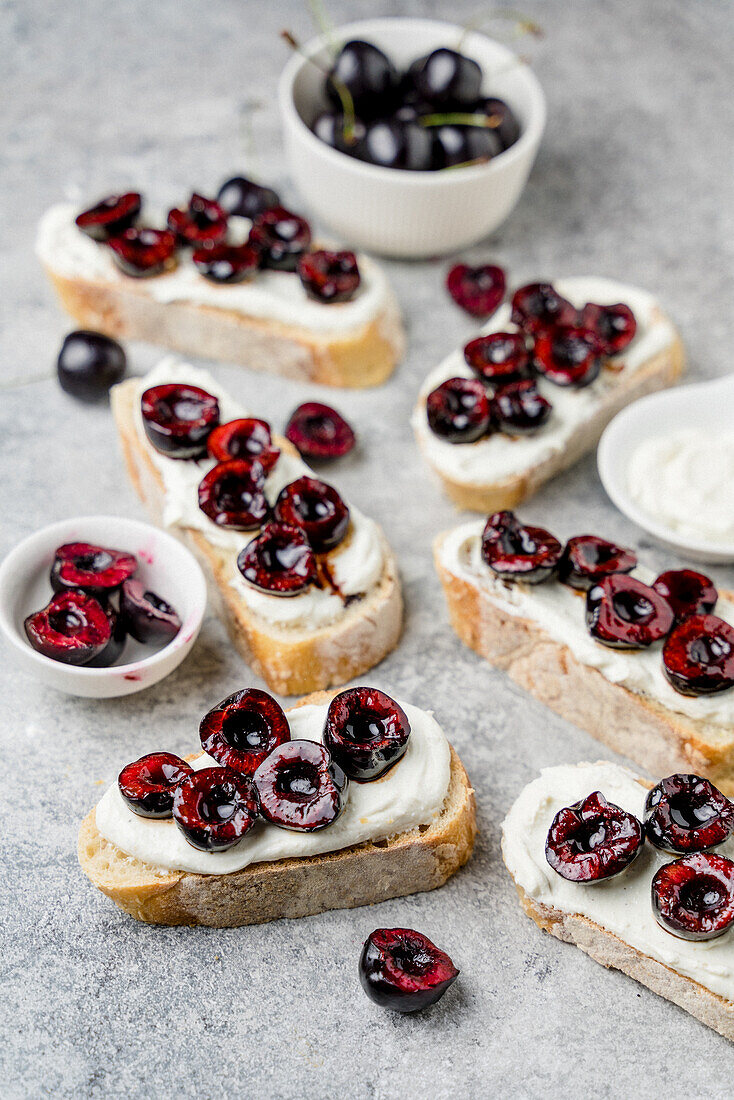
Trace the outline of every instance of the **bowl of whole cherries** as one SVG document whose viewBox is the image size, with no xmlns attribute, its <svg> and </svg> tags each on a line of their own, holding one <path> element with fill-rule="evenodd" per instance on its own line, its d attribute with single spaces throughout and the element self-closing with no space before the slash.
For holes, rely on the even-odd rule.
<svg viewBox="0 0 734 1100">
<path fill-rule="evenodd" d="M 482 240 L 505 220 L 520 197 L 537 152 L 546 120 L 545 96 L 531 69 L 511 50 L 481 33 L 441 21 L 390 17 L 352 23 L 306 44 L 286 65 L 279 83 L 279 102 L 291 172 L 307 203 L 324 222 L 349 243 L 390 257 L 423 258 L 458 250 Z"/>
</svg>

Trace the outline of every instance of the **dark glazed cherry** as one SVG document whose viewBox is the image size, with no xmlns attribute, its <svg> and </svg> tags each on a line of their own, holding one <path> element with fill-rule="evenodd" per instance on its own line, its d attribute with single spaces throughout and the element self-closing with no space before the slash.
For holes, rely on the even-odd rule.
<svg viewBox="0 0 734 1100">
<path fill-rule="evenodd" d="M 692 696 L 717 693 L 734 687 L 734 627 L 714 614 L 696 614 L 686 618 L 675 627 L 663 647 L 663 671 L 674 689 L 681 694 Z"/>
<path fill-rule="evenodd" d="M 548 833 L 545 850 L 548 863 L 562 877 L 572 882 L 591 883 L 610 878 L 624 871 L 642 850 L 644 843 L 644 830 L 638 818 L 606 800 L 601 792 L 595 791 L 578 803 L 560 810 L 554 818 Z"/>
<path fill-rule="evenodd" d="M 193 192 L 187 206 L 182 209 L 171 209 L 168 214 L 168 227 L 177 237 L 180 244 L 193 246 L 198 248 L 211 247 L 225 240 L 227 229 L 227 213 L 218 203 L 199 194 Z"/>
<path fill-rule="evenodd" d="M 266 472 L 258 459 L 234 459 L 218 464 L 205 475 L 198 488 L 198 506 L 210 520 L 220 527 L 245 531 L 257 529 L 268 519 L 270 509 L 264 493 Z"/>
<path fill-rule="evenodd" d="M 711 853 L 695 853 L 660 867 L 653 879 L 651 891 L 652 908 L 656 919 L 663 929 L 682 939 L 696 941 L 711 940 L 725 933 L 734 924 L 734 862 L 726 857 Z"/>
<path fill-rule="evenodd" d="M 601 362 L 601 347 L 595 334 L 589 330 L 572 325 L 558 325 L 535 335 L 534 360 L 536 369 L 552 383 L 561 386 L 585 387 L 595 380 L 599 373 Z"/>
<path fill-rule="evenodd" d="M 435 135 L 431 129 L 412 123 L 393 119 L 379 119 L 367 125 L 364 135 L 356 148 L 356 155 L 365 162 L 382 167 L 412 171 L 420 171 L 429 170 L 434 167 Z"/>
<path fill-rule="evenodd" d="M 566 545 L 558 568 L 559 580 L 577 590 L 586 591 L 604 576 L 614 574 L 626 574 L 632 571 L 637 564 L 637 558 L 634 552 L 593 535 L 573 536 Z"/>
<path fill-rule="evenodd" d="M 505 295 L 506 279 L 504 270 L 496 265 L 482 265 L 474 267 L 464 264 L 456 264 L 449 270 L 446 281 L 448 292 L 456 303 L 472 316 L 480 318 L 488 317 L 496 310 Z"/>
<path fill-rule="evenodd" d="M 673 624 L 673 614 L 669 605 L 653 588 L 630 576 L 618 573 L 604 577 L 588 589 L 586 600 L 586 622 L 590 633 L 595 640 L 611 648 L 626 649 L 644 648 L 661 639 L 669 632 Z"/>
<path fill-rule="evenodd" d="M 527 333 L 533 335 L 543 330 L 556 325 L 573 325 L 576 320 L 576 310 L 570 302 L 559 294 L 550 283 L 536 283 L 523 286 L 513 294 L 511 320 Z"/>
<path fill-rule="evenodd" d="M 296 596 L 316 580 L 316 560 L 308 539 L 302 528 L 282 523 L 269 523 L 240 553 L 237 560 L 238 569 L 246 580 L 255 587 L 269 594 L 284 597 Z"/>
<path fill-rule="evenodd" d="M 328 827 L 340 816 L 346 805 L 349 781 L 340 766 L 334 762 L 328 749 L 322 745 L 308 740 L 291 740 L 276 747 L 254 773 L 254 781 L 258 792 L 262 815 L 272 824 L 285 829 L 311 832 Z"/>
<path fill-rule="evenodd" d="M 121 795 L 132 811 L 140 816 L 148 818 L 171 818 L 174 792 L 180 782 L 193 774 L 193 769 L 182 759 L 174 754 L 166 752 L 156 752 L 148 754 L 125 766 L 118 776 L 118 787 Z"/>
<path fill-rule="evenodd" d="M 397 71 L 385 53 L 373 44 L 359 40 L 351 40 L 344 44 L 337 55 L 327 77 L 326 92 L 335 107 L 344 109 L 343 94 L 340 89 L 346 88 L 351 98 L 354 109 L 358 115 L 364 118 L 375 117 L 383 113 L 392 105 L 399 79 Z"/>
<path fill-rule="evenodd" d="M 100 242 L 105 242 L 111 237 L 119 235 L 132 226 L 140 212 L 142 203 L 141 194 L 134 192 L 107 196 L 97 204 L 79 214 L 75 220 L 77 227 L 94 240 Z"/>
<path fill-rule="evenodd" d="M 647 837 L 657 848 L 678 854 L 687 854 L 708 849 L 724 842 L 734 830 L 734 804 L 709 781 L 696 775 L 679 773 L 660 780 L 649 792 L 646 798 L 644 815 Z"/>
<path fill-rule="evenodd" d="M 324 743 L 349 778 L 365 782 L 377 779 L 384 774 L 400 760 L 407 750 L 411 729 L 407 716 L 401 707 L 385 693 L 371 687 L 357 687 L 340 692 L 330 703 L 324 730 Z"/>
<path fill-rule="evenodd" d="M 496 134 L 500 141 L 502 149 L 507 149 L 517 141 L 520 135 L 520 125 L 513 111 L 504 100 L 494 97 L 489 97 L 478 102 L 471 108 L 472 112 L 486 115 L 492 132 Z"/>
<path fill-rule="evenodd" d="M 244 177 L 236 176 L 226 181 L 221 186 L 217 195 L 217 203 L 229 215 L 234 215 L 244 217 L 253 220 L 265 211 L 280 205 L 280 199 L 277 193 L 270 188 L 258 184 Z"/>
<path fill-rule="evenodd" d="M 250 233 L 249 241 L 261 253 L 261 263 L 265 268 L 295 272 L 299 258 L 309 247 L 311 240 L 311 233 L 309 225 L 304 219 L 282 207 L 276 207 L 264 212 L 256 218 Z"/>
<path fill-rule="evenodd" d="M 210 456 L 221 462 L 237 459 L 251 460 L 257 458 L 268 473 L 273 469 L 280 454 L 279 448 L 273 446 L 270 425 L 264 420 L 253 418 L 240 418 L 215 427 L 209 436 L 207 442 L 207 450 Z"/>
<path fill-rule="evenodd" d="M 482 70 L 476 61 L 454 50 L 447 48 L 439 48 L 420 61 L 412 75 L 414 84 L 420 96 L 435 108 L 470 107 L 478 98 L 481 90 Z"/>
<path fill-rule="evenodd" d="M 353 449 L 356 439 L 353 429 L 337 410 L 327 405 L 317 402 L 307 402 L 297 407 L 291 416 L 285 430 L 286 437 L 297 449 L 304 458 L 313 461 L 325 461 L 342 457 Z"/>
<path fill-rule="evenodd" d="M 504 511 L 490 515 L 483 531 L 481 553 L 484 561 L 498 577 L 506 581 L 520 581 L 533 584 L 547 580 L 555 569 L 562 554 L 562 544 L 544 528 L 522 525 L 513 512 Z"/>
<path fill-rule="evenodd" d="M 343 541 L 349 526 L 349 510 L 339 494 L 333 487 L 315 478 L 304 476 L 285 486 L 278 496 L 274 510 L 275 519 L 280 522 L 302 528 L 314 550 L 318 552 L 327 552 Z"/>
<path fill-rule="evenodd" d="M 464 348 L 464 356 L 465 360 L 482 382 L 493 385 L 504 385 L 528 378 L 530 371 L 530 361 L 524 337 L 520 333 L 496 332 L 471 340 Z"/>
<path fill-rule="evenodd" d="M 147 589 L 141 580 L 129 579 L 122 584 L 120 603 L 120 614 L 128 634 L 140 643 L 153 645 L 166 644 L 177 635 L 181 627 L 181 620 L 173 607 L 154 592 Z"/>
<path fill-rule="evenodd" d="M 124 273 L 132 277 L 149 277 L 159 275 L 175 266 L 177 242 L 174 234 L 167 230 L 158 230 L 147 227 L 131 227 L 121 234 L 110 239 L 109 244 L 117 264 Z"/>
<path fill-rule="evenodd" d="M 628 306 L 622 303 L 604 306 L 587 303 L 579 315 L 579 323 L 584 327 L 594 332 L 599 341 L 604 355 L 611 356 L 618 354 L 630 344 L 636 333 L 637 325 L 633 312 Z"/>
<path fill-rule="evenodd" d="M 438 1001 L 460 973 L 448 955 L 423 934 L 407 928 L 380 928 L 372 932 L 364 944 L 360 959 L 359 970 L 361 984 L 369 998 L 380 1006 L 404 1013 L 415 1012 L 426 1008 Z"/>
<path fill-rule="evenodd" d="M 243 689 L 229 696 L 208 712 L 201 721 L 199 731 L 203 750 L 220 764 L 251 777 L 260 765 L 275 748 L 290 740 L 291 734 L 287 717 L 275 699 L 266 692 L 258 689 Z"/>
<path fill-rule="evenodd" d="M 56 551 L 50 574 L 50 582 L 55 593 L 70 589 L 81 589 L 97 599 L 105 599 L 114 592 L 138 570 L 137 558 L 128 552 L 80 542 L 61 545 Z"/>
<path fill-rule="evenodd" d="M 715 608 L 718 598 L 718 593 L 712 581 L 705 575 L 689 569 L 665 571 L 653 583 L 653 587 L 665 598 L 672 608 L 677 622 L 692 614 L 710 614 Z"/>
<path fill-rule="evenodd" d="M 435 166 L 443 168 L 488 161 L 503 151 L 498 136 L 489 129 L 478 126 L 445 124 L 441 126 L 423 128 L 432 131 L 436 147 L 435 155 L 439 163 Z"/>
<path fill-rule="evenodd" d="M 27 617 L 24 622 L 25 633 L 33 649 L 51 659 L 73 665 L 85 665 L 100 655 L 110 643 L 112 636 L 112 622 L 103 605 L 95 598 L 79 590 L 68 590 L 55 595 L 45 608 Z"/>
<path fill-rule="evenodd" d="M 297 267 L 300 280 L 310 298 L 323 303 L 338 303 L 350 300 L 356 292 L 360 284 L 360 275 L 355 254 L 349 251 L 337 252 L 321 250 L 303 254 L 300 258 Z"/>
<path fill-rule="evenodd" d="M 96 401 L 107 397 L 110 387 L 121 381 L 126 371 L 126 357 L 122 346 L 115 340 L 98 332 L 83 330 L 76 330 L 66 335 L 57 359 L 57 370 L 59 382 L 64 391 L 84 401 Z"/>
<path fill-rule="evenodd" d="M 489 398 L 482 383 L 476 379 L 457 377 L 444 381 L 427 396 L 426 403 L 428 425 L 434 434 L 454 444 L 472 444 L 488 433 L 491 426 L 491 410 Z"/>
<path fill-rule="evenodd" d="M 252 244 L 231 245 L 220 243 L 210 247 L 196 248 L 192 255 L 192 261 L 198 272 L 209 281 L 218 284 L 235 284 L 254 277 L 260 267 L 261 259 L 259 251 Z"/>
<path fill-rule="evenodd" d="M 251 779 L 229 768 L 213 767 L 193 772 L 175 788 L 172 811 L 173 819 L 189 844 L 202 851 L 221 851 L 232 847 L 252 828 L 258 816 L 259 809 L 256 789 Z"/>
<path fill-rule="evenodd" d="M 148 439 L 157 450 L 171 458 L 182 459 L 198 458 L 205 455 L 209 433 L 219 424 L 219 405 L 216 398 L 199 387 L 176 383 L 169 383 L 150 388 L 143 393 L 141 400 L 141 410 L 145 432 Z"/>
<path fill-rule="evenodd" d="M 508 434 L 531 434 L 543 426 L 548 420 L 552 410 L 552 404 L 538 390 L 534 380 L 528 379 L 504 385 L 496 390 L 492 404 L 492 412 L 500 430 Z"/>
</svg>

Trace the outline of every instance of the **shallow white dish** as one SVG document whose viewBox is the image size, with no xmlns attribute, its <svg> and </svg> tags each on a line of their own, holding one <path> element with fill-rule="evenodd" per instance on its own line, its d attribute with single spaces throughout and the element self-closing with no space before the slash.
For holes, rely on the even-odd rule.
<svg viewBox="0 0 734 1100">
<path fill-rule="evenodd" d="M 614 504 L 629 518 L 667 547 L 681 555 L 699 561 L 723 564 L 734 562 L 734 544 L 708 544 L 705 539 L 693 540 L 658 522 L 632 500 L 627 483 L 629 462 L 635 449 L 644 440 L 690 428 L 703 427 L 712 432 L 730 431 L 734 420 L 734 373 L 723 378 L 676 388 L 641 398 L 619 413 L 609 424 L 601 437 L 597 454 L 598 469 L 603 486 Z"/>
<path fill-rule="evenodd" d="M 132 694 L 159 682 L 179 665 L 190 651 L 198 635 L 206 607 L 206 583 L 201 569 L 189 550 L 167 533 L 142 522 L 114 516 L 90 516 L 64 520 L 48 526 L 28 537 L 11 551 L 0 566 L 0 629 L 7 639 L 16 660 L 25 670 L 53 688 L 72 695 L 94 698 L 108 698 Z M 25 617 L 48 604 L 52 596 L 49 574 L 56 547 L 72 541 L 84 541 L 126 550 L 135 554 L 140 562 L 137 576 L 175 608 L 183 623 L 179 633 L 168 645 L 156 649 L 128 638 L 121 663 L 105 668 L 76 667 L 53 660 L 35 651 L 28 642 L 23 625 Z"/>
<path fill-rule="evenodd" d="M 486 164 L 435 172 L 418 172 L 390 169 L 368 164 L 330 148 L 313 134 L 308 125 L 327 104 L 323 91 L 324 75 L 306 57 L 317 56 L 327 63 L 330 55 L 325 36 L 313 39 L 304 48 L 305 57 L 296 54 L 285 67 L 279 82 L 279 103 L 291 173 L 311 210 L 347 243 L 391 257 L 423 258 L 458 250 L 482 240 L 505 220 L 519 199 L 537 153 L 546 120 L 545 94 L 531 70 L 508 48 L 478 32 L 437 20 L 414 18 L 380 18 L 352 23 L 338 28 L 330 39 L 338 43 L 354 38 L 367 39 L 383 49 L 398 66 L 404 68 L 416 58 L 441 46 L 455 47 L 464 34 L 462 50 L 480 63 L 484 72 L 483 92 L 506 99 L 519 118 L 522 134 L 514 145 Z"/>
</svg>

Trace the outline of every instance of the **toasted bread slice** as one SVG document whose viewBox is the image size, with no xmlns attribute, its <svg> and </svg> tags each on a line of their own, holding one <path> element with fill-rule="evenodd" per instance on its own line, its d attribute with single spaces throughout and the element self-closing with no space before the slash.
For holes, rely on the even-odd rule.
<svg viewBox="0 0 734 1100">
<path fill-rule="evenodd" d="M 330 909 L 355 907 L 440 887 L 470 858 L 476 834 L 476 813 L 474 793 L 460 759 L 452 747 L 450 784 L 441 814 L 434 822 L 391 837 L 320 855 L 260 863 L 226 875 L 204 875 L 158 869 L 129 856 L 99 835 L 93 809 L 79 826 L 78 851 L 80 865 L 91 881 L 123 910 L 139 920 L 156 924 L 229 927 L 311 915 Z M 331 695 L 319 692 L 299 702 L 298 706 L 326 702 Z"/>
<path fill-rule="evenodd" d="M 536 622 L 508 612 L 493 601 L 489 592 L 464 575 L 458 576 L 447 567 L 440 552 L 447 533 L 442 534 L 434 544 L 435 565 L 446 596 L 450 621 L 459 638 L 469 647 L 558 714 L 652 773 L 692 772 L 707 777 L 729 796 L 734 795 L 734 732 L 673 711 L 650 697 L 642 696 L 608 680 L 600 671 L 580 662 L 568 647 L 550 637 Z"/>
<path fill-rule="evenodd" d="M 313 630 L 280 627 L 265 621 L 246 607 L 230 583 L 232 564 L 229 556 L 208 541 L 202 531 L 177 527 L 172 531 L 188 545 L 204 569 L 214 607 L 226 626 L 233 643 L 245 661 L 265 679 L 271 690 L 284 695 L 301 694 L 345 683 L 376 665 L 396 646 L 401 632 L 403 604 L 395 559 L 385 539 L 383 574 L 376 586 L 361 600 L 353 603 L 335 623 Z M 159 473 L 139 438 L 135 425 L 137 390 L 135 381 L 130 380 L 113 388 L 111 402 L 129 475 L 138 494 L 157 523 L 161 523 L 164 487 Z M 293 449 L 287 441 L 278 439 L 281 449 Z"/>
<path fill-rule="evenodd" d="M 507 819 L 503 826 L 503 857 L 513 879 L 522 908 L 541 930 L 548 932 L 561 941 L 575 945 L 604 967 L 620 970 L 657 994 L 674 1003 L 729 1040 L 734 1040 L 734 1002 L 705 986 L 703 974 L 700 982 L 643 952 L 587 916 L 550 905 L 532 896 L 516 881 L 508 860 L 506 844 Z M 637 776 L 638 784 L 647 789 L 653 785 Z M 594 890 L 594 886 L 581 886 L 580 889 Z"/>
</svg>

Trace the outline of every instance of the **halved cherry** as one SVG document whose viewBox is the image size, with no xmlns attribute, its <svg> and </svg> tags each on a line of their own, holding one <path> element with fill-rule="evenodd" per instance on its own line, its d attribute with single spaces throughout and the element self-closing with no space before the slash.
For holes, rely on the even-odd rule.
<svg viewBox="0 0 734 1100">
<path fill-rule="evenodd" d="M 607 879 L 624 871 L 640 853 L 644 844 L 644 831 L 639 819 L 607 800 L 600 791 L 595 791 L 578 803 L 560 810 L 553 819 L 546 840 L 545 852 L 548 863 L 562 877 L 573 882 L 592 883 Z"/>
<path fill-rule="evenodd" d="M 302 528 L 314 550 L 318 552 L 325 552 L 334 548 L 345 538 L 349 525 L 349 510 L 339 494 L 332 486 L 317 479 L 304 476 L 285 486 L 279 494 L 274 509 L 274 516 L 277 521 Z"/>
<path fill-rule="evenodd" d="M 502 432 L 511 435 L 531 434 L 543 426 L 548 420 L 552 411 L 552 404 L 539 392 L 533 378 L 500 386 L 495 392 L 491 406 L 495 421 Z"/>
<path fill-rule="evenodd" d="M 652 881 L 651 897 L 653 912 L 661 927 L 679 938 L 696 941 L 710 940 L 724 934 L 734 923 L 734 862 L 726 857 L 712 853 L 695 853 L 660 867 Z"/>
<path fill-rule="evenodd" d="M 75 542 L 62 545 L 56 549 L 50 573 L 50 579 L 53 590 L 58 592 L 70 589 L 81 589 L 98 599 L 104 599 L 119 589 L 124 582 L 136 573 L 138 566 L 137 557 L 125 551 L 107 548 L 82 542 Z"/>
<path fill-rule="evenodd" d="M 262 464 L 256 459 L 234 459 L 219 463 L 206 474 L 198 488 L 198 506 L 210 520 L 219 526 L 244 531 L 258 529 L 267 520 L 270 510 L 264 491 L 266 473 Z"/>
<path fill-rule="evenodd" d="M 511 320 L 525 332 L 534 335 L 543 330 L 559 324 L 568 325 L 574 324 L 577 316 L 575 307 L 566 299 L 558 293 L 550 283 L 535 283 L 523 286 L 514 293 L 512 300 Z"/>
<path fill-rule="evenodd" d="M 363 988 L 370 999 L 380 1006 L 404 1013 L 419 1011 L 437 1002 L 460 974 L 450 957 L 423 934 L 408 928 L 379 928 L 372 932 L 364 944 L 359 963 L 360 980 Z"/>
<path fill-rule="evenodd" d="M 157 450 L 171 458 L 182 459 L 198 458 L 205 455 L 209 433 L 219 424 L 219 404 L 216 398 L 199 387 L 176 383 L 169 383 L 147 389 L 141 397 L 141 410 L 144 429 L 148 439 Z"/>
<path fill-rule="evenodd" d="M 254 777 L 263 816 L 272 824 L 285 829 L 312 832 L 328 827 L 342 814 L 347 802 L 349 780 L 324 745 L 308 740 L 291 740 L 276 747 L 256 770 Z"/>
<path fill-rule="evenodd" d="M 28 616 L 24 622 L 25 633 L 32 647 L 41 654 L 51 659 L 72 665 L 86 665 L 103 653 L 112 639 L 113 619 L 108 615 L 105 607 L 95 598 L 80 590 L 68 590 L 55 595 L 44 608 Z"/>
<path fill-rule="evenodd" d="M 120 614 L 128 634 L 143 644 L 167 644 L 176 636 L 181 628 L 181 620 L 173 607 L 154 592 L 148 589 L 142 581 L 131 579 L 125 581 L 122 586 L 120 600 Z"/>
<path fill-rule="evenodd" d="M 522 525 L 513 512 L 504 511 L 490 515 L 485 526 L 482 537 L 481 554 L 484 561 L 498 577 L 506 581 L 520 581 L 533 584 L 546 580 L 555 570 L 563 550 L 562 544 L 546 530 L 538 527 Z"/>
<path fill-rule="evenodd" d="M 193 768 L 176 754 L 165 752 L 154 752 L 144 756 L 124 767 L 118 777 L 118 787 L 121 795 L 132 811 L 140 816 L 150 818 L 167 818 L 172 816 L 173 797 L 175 789 L 182 780 L 193 774 Z"/>
<path fill-rule="evenodd" d="M 574 325 L 557 325 L 536 334 L 534 349 L 534 361 L 536 369 L 552 383 L 561 386 L 585 387 L 595 380 L 599 373 L 601 362 L 601 346 L 597 337 L 591 330 Z"/>
<path fill-rule="evenodd" d="M 264 420 L 253 418 L 241 418 L 216 426 L 207 439 L 207 452 L 220 463 L 234 459 L 257 459 L 268 474 L 272 471 L 280 455 L 280 450 L 272 445 L 270 425 Z"/>
<path fill-rule="evenodd" d="M 201 248 L 214 246 L 222 242 L 226 236 L 228 216 L 224 209 L 215 201 L 193 192 L 187 206 L 182 209 L 170 209 L 167 220 L 169 229 L 175 234 L 182 245 L 190 245 Z"/>
<path fill-rule="evenodd" d="M 305 253 L 311 243 L 311 229 L 306 220 L 282 207 L 278 206 L 265 211 L 255 219 L 248 240 L 261 253 L 261 261 L 264 267 L 287 271 L 296 271 L 299 258 Z"/>
<path fill-rule="evenodd" d="M 647 836 L 657 848 L 672 852 L 685 854 L 708 849 L 724 842 L 734 830 L 734 804 L 708 780 L 697 775 L 680 773 L 663 778 L 647 793 L 644 813 Z"/>
<path fill-rule="evenodd" d="M 689 569 L 663 571 L 653 583 L 653 587 L 665 598 L 672 607 L 676 620 L 680 621 L 691 614 L 710 614 L 715 608 L 718 598 L 718 592 L 710 578 L 705 575 Z"/>
<path fill-rule="evenodd" d="M 147 227 L 137 227 L 133 226 L 116 236 L 110 238 L 108 243 L 113 253 L 113 257 L 120 269 L 126 274 L 133 277 L 150 277 L 159 275 L 173 268 L 176 264 L 176 255 L 177 243 L 175 235 L 167 230 L 158 230 Z"/>
<path fill-rule="evenodd" d="M 299 258 L 297 269 L 302 284 L 308 296 L 319 302 L 326 304 L 344 302 L 353 298 L 360 285 L 361 278 L 355 254 L 350 251 L 334 251 L 319 250 L 305 253 Z"/>
<path fill-rule="evenodd" d="M 366 782 L 379 778 L 398 762 L 407 750 L 411 729 L 409 720 L 401 707 L 386 693 L 370 687 L 357 687 L 340 692 L 330 703 L 324 729 L 324 743 L 350 779 Z"/>
<path fill-rule="evenodd" d="M 619 573 L 626 574 L 632 571 L 637 564 L 637 556 L 630 550 L 593 535 L 575 536 L 568 540 L 558 567 L 559 580 L 575 589 L 585 591 L 604 576 Z"/>
<path fill-rule="evenodd" d="M 99 242 L 105 242 L 111 237 L 117 236 L 132 226 L 141 209 L 142 201 L 140 193 L 130 192 L 108 196 L 92 207 L 79 214 L 75 220 L 76 226 L 92 239 Z"/>
<path fill-rule="evenodd" d="M 356 441 L 355 433 L 349 424 L 337 410 L 320 402 L 306 402 L 297 407 L 291 416 L 285 430 L 286 437 L 297 449 L 304 458 L 313 461 L 326 461 L 342 457 L 352 450 Z"/>
<path fill-rule="evenodd" d="M 257 792 L 251 779 L 227 767 L 212 767 L 193 772 L 182 780 L 175 789 L 172 810 L 173 819 L 189 844 L 202 851 L 221 851 L 232 847 L 252 828 L 259 814 Z"/>
<path fill-rule="evenodd" d="M 604 306 L 587 303 L 579 315 L 579 323 L 585 328 L 593 331 L 600 342 L 604 355 L 611 356 L 618 354 L 630 344 L 637 331 L 637 322 L 630 307 L 622 303 Z"/>
<path fill-rule="evenodd" d="M 261 257 L 257 249 L 247 243 L 239 245 L 231 245 L 224 243 L 219 243 L 209 247 L 197 247 L 192 254 L 192 261 L 198 272 L 209 281 L 218 284 L 233 284 L 242 282 L 253 277 L 260 268 Z"/>
<path fill-rule="evenodd" d="M 246 581 L 258 589 L 271 595 L 286 597 L 296 596 L 315 582 L 317 574 L 315 556 L 307 537 L 302 528 L 282 523 L 269 523 L 240 553 L 237 560 L 238 569 Z"/>
<path fill-rule="evenodd" d="M 465 264 L 456 264 L 449 270 L 446 281 L 448 292 L 456 303 L 472 316 L 482 318 L 487 317 L 495 311 L 504 297 L 506 288 L 506 279 L 504 269 L 495 265 L 472 266 Z"/>
<path fill-rule="evenodd" d="M 288 720 L 283 710 L 273 697 L 266 692 L 258 689 L 244 689 L 234 693 L 223 700 L 208 712 L 201 721 L 199 731 L 203 750 L 219 763 L 247 776 L 253 776 L 259 766 L 276 747 L 290 740 L 291 736 Z"/>
<path fill-rule="evenodd" d="M 586 622 L 590 633 L 594 639 L 611 648 L 628 649 L 644 648 L 665 637 L 671 629 L 674 620 L 673 613 L 667 601 L 652 588 L 633 577 L 618 573 L 604 577 L 588 589 L 586 601 Z"/>
<path fill-rule="evenodd" d="M 530 361 L 524 336 L 520 333 L 494 332 L 471 340 L 464 348 L 464 358 L 480 380 L 488 384 L 500 386 L 527 378 L 530 372 Z"/>
<path fill-rule="evenodd" d="M 693 696 L 716 693 L 727 690 L 734 686 L 734 626 L 714 614 L 695 614 L 686 618 L 673 629 L 663 648 L 663 670 L 669 682 L 681 694 Z"/>
<path fill-rule="evenodd" d="M 492 423 L 490 401 L 483 384 L 477 379 L 455 377 L 446 380 L 430 393 L 426 400 L 427 423 L 433 433 L 453 444 L 465 444 L 474 443 L 488 433 Z"/>
</svg>

